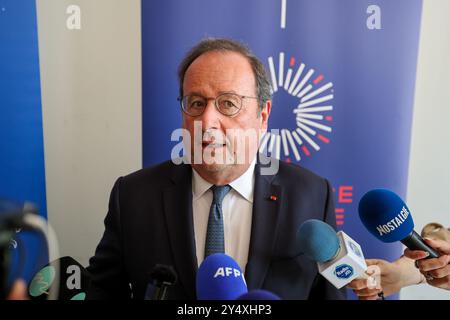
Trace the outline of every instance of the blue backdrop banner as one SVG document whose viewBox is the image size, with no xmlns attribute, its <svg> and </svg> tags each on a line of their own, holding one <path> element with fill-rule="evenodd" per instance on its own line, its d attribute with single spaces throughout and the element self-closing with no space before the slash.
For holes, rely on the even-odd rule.
<svg viewBox="0 0 450 320">
<path fill-rule="evenodd" d="M 283 160 L 297 163 L 331 180 L 335 190 L 337 225 L 362 245 L 366 258 L 397 259 L 401 253 L 401 244 L 383 244 L 368 233 L 358 218 L 357 205 L 363 194 L 373 188 L 382 187 L 390 189 L 405 198 L 406 193 L 412 114 L 422 0 L 375 1 L 355 0 L 342 1 L 332 0 L 309 0 L 301 1 L 279 0 L 230 0 L 150 1 L 142 0 L 143 96 L 143 159 L 144 166 L 167 160 L 175 143 L 170 140 L 171 132 L 181 125 L 180 109 L 176 100 L 178 89 L 176 74 L 178 64 L 189 48 L 205 37 L 229 37 L 246 43 L 265 64 L 270 75 L 273 93 L 273 107 L 268 127 L 281 130 L 279 134 L 269 135 L 262 141 L 262 147 Z"/>
<path fill-rule="evenodd" d="M 42 117 L 37 26 L 35 0 L 0 0 L 0 152 L 0 198 L 23 202 L 29 202 L 36 206 L 42 216 L 47 217 L 46 201 L 45 176 Z M 28 281 L 38 269 L 40 265 L 47 263 L 46 249 L 42 246 L 43 240 L 35 235 L 18 230 L 17 238 L 11 244 L 13 255 L 10 279 L 20 277 Z M 25 257 L 25 261 L 19 261 L 18 257 L 20 252 Z"/>
</svg>

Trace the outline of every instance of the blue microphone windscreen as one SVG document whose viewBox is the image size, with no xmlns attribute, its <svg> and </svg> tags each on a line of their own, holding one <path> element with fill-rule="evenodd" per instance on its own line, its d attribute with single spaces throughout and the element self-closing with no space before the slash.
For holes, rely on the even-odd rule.
<svg viewBox="0 0 450 320">
<path fill-rule="evenodd" d="M 265 290 L 257 289 L 259 290 L 253 290 L 240 296 L 237 300 L 281 300 L 281 298 L 273 293 Z"/>
<path fill-rule="evenodd" d="M 339 240 L 333 227 L 320 220 L 311 219 L 304 222 L 299 228 L 297 234 L 297 241 L 300 251 L 311 259 L 317 262 L 325 262 L 331 260 L 337 253 L 340 247 Z"/>
<path fill-rule="evenodd" d="M 414 223 L 412 217 L 408 208 L 402 199 L 398 195 L 391 191 L 386 189 L 375 189 L 366 193 L 360 200 L 358 209 L 360 218 L 365 227 L 377 238 L 384 242 L 394 242 L 399 241 L 407 237 L 414 230 Z"/>
<path fill-rule="evenodd" d="M 247 288 L 242 271 L 236 261 L 228 255 L 217 253 L 209 256 L 204 260 L 197 271 L 196 286 L 198 300 L 234 300 L 248 291 Z"/>
</svg>

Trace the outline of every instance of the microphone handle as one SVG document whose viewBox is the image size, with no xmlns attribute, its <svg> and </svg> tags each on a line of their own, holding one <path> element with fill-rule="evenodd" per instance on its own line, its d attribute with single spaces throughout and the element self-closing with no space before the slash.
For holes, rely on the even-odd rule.
<svg viewBox="0 0 450 320">
<path fill-rule="evenodd" d="M 405 246 L 412 250 L 421 250 L 429 253 L 429 255 L 426 259 L 433 258 L 439 258 L 440 254 L 435 250 L 424 242 L 423 238 L 413 230 L 407 237 L 400 241 L 405 245 Z"/>
<path fill-rule="evenodd" d="M 162 283 L 161 285 L 156 287 L 155 294 L 153 300 L 167 300 L 168 289 L 168 285 L 166 283 Z"/>
</svg>

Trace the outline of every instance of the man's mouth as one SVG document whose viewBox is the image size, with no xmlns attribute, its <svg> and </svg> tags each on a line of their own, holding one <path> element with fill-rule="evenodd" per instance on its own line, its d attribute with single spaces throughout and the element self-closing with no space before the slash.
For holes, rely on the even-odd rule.
<svg viewBox="0 0 450 320">
<path fill-rule="evenodd" d="M 221 148 L 226 146 L 226 144 L 224 143 L 220 143 L 209 141 L 203 141 L 202 144 L 202 148 Z"/>
</svg>

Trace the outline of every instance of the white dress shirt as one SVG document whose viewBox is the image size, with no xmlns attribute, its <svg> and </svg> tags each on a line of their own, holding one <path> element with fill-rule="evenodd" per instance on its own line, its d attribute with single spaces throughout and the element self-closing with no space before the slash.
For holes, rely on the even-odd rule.
<svg viewBox="0 0 450 320">
<path fill-rule="evenodd" d="M 245 267 L 247 263 L 249 250 L 252 219 L 252 215 L 254 188 L 254 170 L 256 158 L 250 165 L 246 172 L 238 178 L 230 183 L 231 189 L 228 194 L 224 197 L 222 204 L 224 231 L 225 253 L 233 258 L 239 265 L 242 271 L 245 272 Z M 198 265 L 200 265 L 204 259 L 204 253 L 209 214 L 210 209 L 213 198 L 211 189 L 212 184 L 203 179 L 193 168 L 192 170 L 193 215 L 196 250 Z"/>
</svg>

